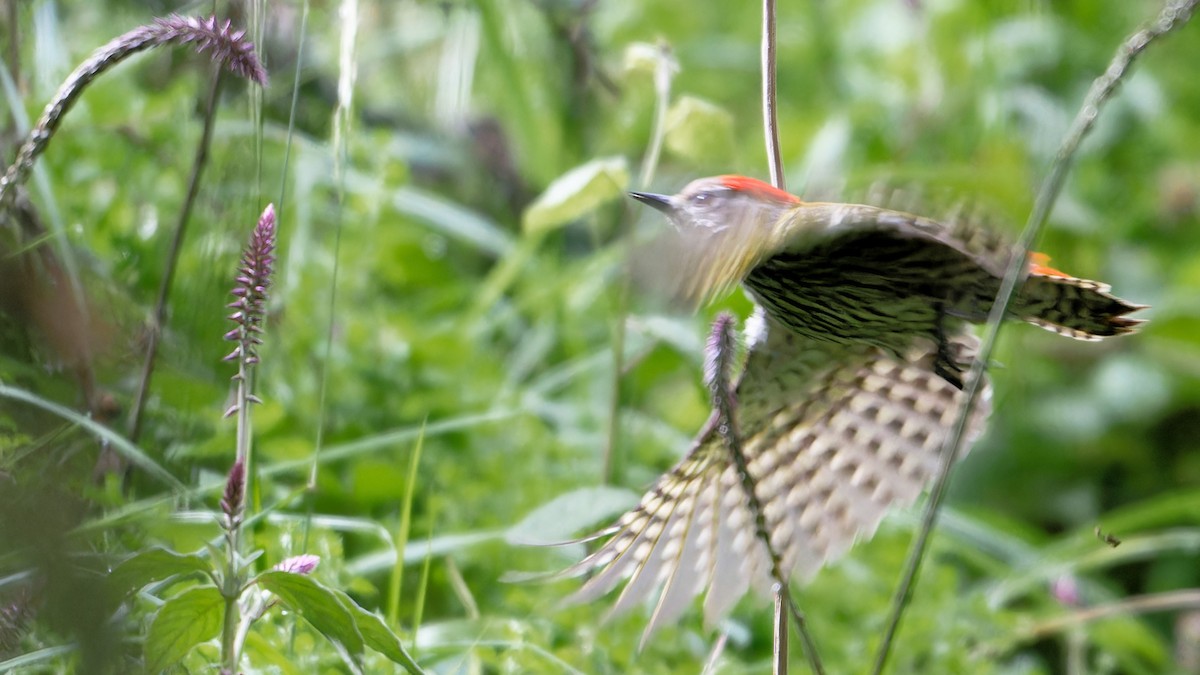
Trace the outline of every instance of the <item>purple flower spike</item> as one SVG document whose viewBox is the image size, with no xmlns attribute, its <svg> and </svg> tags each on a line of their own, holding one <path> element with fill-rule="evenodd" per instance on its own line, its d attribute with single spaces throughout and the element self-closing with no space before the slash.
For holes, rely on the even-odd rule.
<svg viewBox="0 0 1200 675">
<path fill-rule="evenodd" d="M 245 365 L 258 363 L 257 347 L 262 344 L 261 335 L 267 297 L 273 267 L 276 236 L 276 219 L 273 205 L 269 204 L 264 211 L 243 254 L 236 279 L 236 285 L 231 292 L 236 299 L 227 306 L 235 311 L 228 318 L 237 325 L 224 335 L 225 339 L 239 343 L 224 360 L 239 360 Z"/>
<path fill-rule="evenodd" d="M 245 466 L 242 460 L 238 459 L 231 468 L 220 504 L 222 510 L 232 524 L 242 511 L 245 492 Z"/>
<path fill-rule="evenodd" d="M 157 20 L 145 29 L 157 43 L 193 44 L 198 53 L 208 52 L 217 61 L 234 73 L 263 86 L 267 84 L 267 75 L 254 50 L 254 45 L 245 39 L 245 31 L 233 29 L 230 21 L 220 22 L 215 16 L 204 19 L 197 17 L 187 17 L 174 14 Z"/>
</svg>

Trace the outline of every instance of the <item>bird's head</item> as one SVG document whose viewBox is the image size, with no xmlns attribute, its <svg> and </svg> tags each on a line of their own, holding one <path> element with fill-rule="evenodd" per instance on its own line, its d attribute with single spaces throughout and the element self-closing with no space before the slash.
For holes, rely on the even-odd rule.
<svg viewBox="0 0 1200 675">
<path fill-rule="evenodd" d="M 736 231 L 746 232 L 748 225 L 772 225 L 783 211 L 800 203 L 798 197 L 757 179 L 735 175 L 724 175 L 694 180 L 676 195 L 669 195 L 641 192 L 630 192 L 631 197 L 665 213 L 682 233 L 696 228 L 713 233 Z"/>
<path fill-rule="evenodd" d="M 785 213 L 802 203 L 799 198 L 759 180 L 735 175 L 726 175 L 695 180 L 674 196 L 631 191 L 632 197 L 666 214 L 674 226 L 674 231 L 664 232 L 640 251 L 638 265 L 652 284 L 665 290 L 668 296 L 695 306 L 736 286 L 750 270 L 777 250 L 783 231 L 779 226 Z"/>
</svg>

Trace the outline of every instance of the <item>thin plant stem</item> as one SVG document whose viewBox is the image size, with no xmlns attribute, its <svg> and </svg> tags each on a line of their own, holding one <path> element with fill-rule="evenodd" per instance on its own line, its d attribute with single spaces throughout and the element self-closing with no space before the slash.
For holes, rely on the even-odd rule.
<svg viewBox="0 0 1200 675">
<path fill-rule="evenodd" d="M 770 179 L 772 184 L 782 190 L 787 190 L 782 165 L 778 126 L 777 97 L 776 5 L 775 0 L 763 0 L 763 10 L 761 51 L 762 107 L 765 146 Z M 773 644 L 774 663 L 773 672 L 777 675 L 786 675 L 787 665 L 787 615 L 784 611 L 784 593 L 790 595 L 786 584 L 781 582 L 775 589 L 773 608 L 774 614 L 773 629 L 774 633 Z"/>
<path fill-rule="evenodd" d="M 771 542 L 764 508 L 757 494 L 755 480 L 749 469 L 737 424 L 733 373 L 733 364 L 736 354 L 733 316 L 723 312 L 714 322 L 709 344 L 710 380 L 716 417 L 712 428 L 721 435 L 739 476 L 753 522 L 756 536 L 763 545 L 769 560 L 771 576 L 775 583 L 774 594 L 777 607 L 776 623 L 786 622 L 786 616 L 790 615 L 803 644 L 804 652 L 814 675 L 824 675 L 824 670 L 813 637 L 807 629 L 806 620 L 790 596 L 781 558 Z M 775 645 L 784 649 L 775 654 L 776 668 L 781 659 L 786 665 L 786 624 L 782 631 L 776 630 Z"/>
<path fill-rule="evenodd" d="M 225 557 L 221 576 L 220 591 L 225 604 L 221 638 L 221 659 L 224 668 L 231 672 L 238 672 L 240 648 L 238 643 L 239 625 L 244 621 L 239 603 L 243 581 L 240 548 L 240 535 L 245 519 L 246 476 L 245 467 L 239 457 L 229 474 L 221 504 L 224 517 L 222 523 L 225 541 Z M 248 407 L 249 401 L 241 400 L 242 404 Z"/>
<path fill-rule="evenodd" d="M 348 162 L 348 140 L 354 91 L 358 12 L 358 0 L 343 0 L 340 5 L 341 30 L 339 52 L 338 104 L 334 112 L 333 156 L 336 218 L 334 219 L 333 266 L 327 305 L 327 322 L 319 386 L 317 431 L 308 480 L 309 490 L 315 489 L 320 455 L 323 446 L 327 388 L 336 325 L 337 293 L 340 269 L 340 256 L 345 190 L 345 175 Z M 304 540 L 307 544 L 307 527 Z"/>
<path fill-rule="evenodd" d="M 666 43 L 659 43 L 658 48 L 659 52 L 656 60 L 654 76 L 655 97 L 655 111 L 650 141 L 639 172 L 639 185 L 643 188 L 648 188 L 653 181 L 659 161 L 665 137 L 667 117 L 670 101 L 672 81 L 678 67 Z"/>
<path fill-rule="evenodd" d="M 1067 637 L 1065 649 L 1065 671 L 1067 675 L 1085 675 L 1088 671 L 1086 665 L 1087 637 L 1080 629 L 1073 629 Z"/>
<path fill-rule="evenodd" d="M 788 669 L 788 613 L 785 608 L 786 588 L 783 593 L 777 588 L 774 597 L 774 633 L 773 650 L 774 660 L 772 672 L 776 675 L 787 675 Z"/>
<path fill-rule="evenodd" d="M 154 313 L 150 327 L 143 366 L 128 423 L 128 438 L 136 443 L 142 430 L 144 408 L 148 397 L 158 349 L 167 320 L 168 303 L 187 227 L 198 195 L 201 177 L 208 162 L 215 122 L 215 115 L 223 79 L 221 71 L 215 70 L 212 77 L 206 105 L 202 134 L 198 144 L 192 165 L 185 198 L 177 218 L 160 285 Z"/>
<path fill-rule="evenodd" d="M 1136 31 L 1122 42 L 1105 72 L 1094 81 L 1057 154 L 1017 245 L 989 316 L 986 334 L 968 377 L 963 399 L 950 435 L 943 446 L 939 468 L 893 600 L 881 643 L 871 673 L 880 675 L 884 670 L 897 629 L 909 600 L 947 489 L 951 468 L 960 451 L 966 428 L 982 385 L 983 375 L 1017 285 L 1025 276 L 1028 253 L 1036 241 L 1063 186 L 1081 142 L 1092 129 L 1104 104 L 1111 98 L 1135 59 L 1158 38 L 1186 23 L 1200 0 L 1169 0 L 1153 23 Z"/>
<path fill-rule="evenodd" d="M 787 581 L 779 568 L 779 557 L 772 549 L 761 506 L 754 491 L 753 479 L 746 468 L 744 455 L 738 460 L 740 452 L 740 441 L 734 454 L 744 481 L 748 482 L 748 497 L 757 514 L 759 535 L 771 556 L 776 584 L 774 591 L 774 672 L 778 675 L 786 675 L 788 651 L 788 614 L 792 616 L 811 670 L 817 674 L 824 672 L 815 641 L 809 630 L 803 614 L 792 598 Z M 762 76 L 762 103 L 765 143 L 771 183 L 782 190 L 786 190 L 780 147 L 777 106 L 777 25 L 775 0 L 764 0 L 763 5 L 761 64 Z M 732 406 L 732 388 L 729 393 Z M 730 444 L 731 452 L 735 448 Z"/>
<path fill-rule="evenodd" d="M 399 607 L 401 596 L 404 559 L 405 551 L 410 538 L 412 507 L 416 491 L 418 469 L 423 447 L 424 433 L 424 422 L 422 432 L 417 438 L 410 461 L 404 493 L 403 503 L 397 531 L 394 538 L 396 557 L 389 582 L 388 597 L 386 608 L 386 616 L 389 624 L 394 628 L 399 629 Z"/>
<path fill-rule="evenodd" d="M 1115 617 L 1157 612 L 1200 609 L 1200 589 L 1181 590 L 1138 596 L 1087 608 L 1035 624 L 1017 638 L 1020 642 L 1033 641 L 1098 620 Z"/>
<path fill-rule="evenodd" d="M 767 158 L 771 183 L 782 190 L 786 190 L 785 179 L 783 174 L 778 127 L 776 61 L 776 21 L 775 0 L 763 0 L 762 42 L 761 46 L 762 94 L 762 108 Z"/>
<path fill-rule="evenodd" d="M 225 603 L 222 627 L 222 635 L 221 650 L 223 667 L 231 672 L 238 672 L 239 651 L 238 640 L 238 628 L 241 620 L 239 608 L 237 589 L 239 579 L 236 570 L 236 551 L 239 544 L 236 532 L 229 532 L 227 538 L 227 554 L 225 582 L 222 589 L 222 593 Z"/>
<path fill-rule="evenodd" d="M 252 474 L 251 453 L 252 433 L 250 407 L 260 401 L 253 394 L 253 379 L 259 359 L 258 346 L 262 344 L 262 335 L 278 230 L 274 206 L 269 203 L 261 215 L 245 249 L 237 271 L 236 285 L 231 293 L 237 299 L 227 306 L 235 310 L 229 317 L 237 326 L 224 337 L 238 344 L 225 360 L 237 360 L 235 400 L 225 416 L 236 413 L 236 458 L 226 481 L 221 507 L 224 516 L 222 523 L 226 542 L 224 567 L 220 589 L 225 602 L 225 613 L 222 635 L 222 658 L 225 668 L 236 673 L 240 650 L 238 637 L 239 623 L 244 623 L 239 602 L 245 581 L 246 559 L 242 552 L 242 531 L 247 523 L 247 504 L 253 493 L 250 478 Z"/>
<path fill-rule="evenodd" d="M 10 0 L 4 3 L 4 9 L 8 39 L 6 59 L 10 78 L 16 83 L 20 76 L 21 33 L 18 27 L 18 3 L 14 0 Z M 10 120 L 10 126 L 13 121 Z"/>
<path fill-rule="evenodd" d="M 307 27 L 310 5 L 309 0 L 303 0 L 296 52 L 296 62 L 293 78 L 293 91 L 289 110 L 287 132 L 287 141 L 284 146 L 284 154 L 280 174 L 280 179 L 278 203 L 282 211 L 285 204 L 287 180 L 292 153 L 299 94 L 301 87 L 301 79 L 302 65 L 306 57 L 306 45 Z"/>
<path fill-rule="evenodd" d="M 616 480 L 618 462 L 617 453 L 620 432 L 621 384 L 626 371 L 625 356 L 626 326 L 633 274 L 629 268 L 632 263 L 631 256 L 625 255 L 625 269 L 614 299 L 614 322 L 612 332 L 613 363 L 606 438 L 602 459 L 602 482 L 609 485 Z M 638 184 L 643 188 L 648 187 L 656 171 L 665 137 L 667 112 L 670 102 L 672 78 L 678 67 L 665 44 L 660 44 L 654 75 L 655 99 L 655 115 L 649 144 L 640 168 Z M 632 240 L 632 227 L 625 238 Z"/>
<path fill-rule="evenodd" d="M 716 671 L 717 665 L 728 643 L 729 636 L 727 632 L 722 631 L 711 649 L 708 657 L 705 662 L 701 675 L 713 675 Z"/>
<path fill-rule="evenodd" d="M 339 74 L 337 92 L 338 101 L 333 118 L 334 135 L 332 145 L 334 175 L 333 264 L 326 307 L 327 319 L 319 376 L 315 439 L 306 484 L 307 491 L 306 510 L 301 536 L 302 550 L 307 550 L 310 540 L 320 458 L 324 445 L 328 384 L 336 328 L 337 292 L 340 275 L 340 257 L 344 216 L 345 176 L 348 159 L 348 141 L 354 93 L 359 13 L 357 0 L 343 0 L 339 4 L 340 35 L 339 40 Z M 293 621 L 289 642 L 289 651 L 294 650 L 297 630 Z"/>
<path fill-rule="evenodd" d="M 418 649 L 417 638 L 422 624 L 426 593 L 428 588 L 432 559 L 432 542 L 433 538 L 435 509 L 431 505 L 428 512 L 426 552 L 422 566 L 422 570 L 416 596 L 414 600 L 414 605 L 412 629 L 412 639 L 411 652 L 416 658 Z"/>
<path fill-rule="evenodd" d="M 247 487 L 246 493 L 250 495 L 249 484 L 249 477 L 251 473 L 251 420 L 250 413 L 251 381 L 252 369 L 245 361 L 245 359 L 240 359 L 235 398 L 235 405 L 237 405 L 236 440 L 236 454 L 237 460 L 243 462 L 247 477 L 246 481 Z"/>
</svg>

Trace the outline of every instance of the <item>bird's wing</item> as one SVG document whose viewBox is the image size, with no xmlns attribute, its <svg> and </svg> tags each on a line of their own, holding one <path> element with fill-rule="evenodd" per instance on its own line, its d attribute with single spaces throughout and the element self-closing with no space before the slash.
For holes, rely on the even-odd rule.
<svg viewBox="0 0 1200 675">
<path fill-rule="evenodd" d="M 886 252 L 906 246 L 920 250 L 930 266 L 972 265 L 996 276 L 1002 275 L 1012 247 L 982 223 L 983 217 L 961 208 L 946 213 L 945 218 L 936 220 L 893 209 L 851 203 L 803 202 L 783 213 L 775 224 L 767 226 L 754 222 L 728 222 L 717 228 L 692 228 L 664 231 L 635 251 L 634 272 L 652 288 L 684 307 L 695 308 L 734 289 L 756 267 L 780 254 L 797 254 L 807 258 L 841 260 L 880 247 Z M 745 218 L 758 215 L 750 211 Z"/>
<path fill-rule="evenodd" d="M 903 360 L 875 348 L 810 341 L 779 326 L 770 326 L 765 339 L 752 347 L 737 390 L 737 419 L 750 472 L 776 553 L 781 556 L 783 573 L 800 580 L 808 580 L 821 566 L 843 554 L 858 537 L 871 536 L 889 507 L 910 505 L 934 476 L 943 444 L 963 394 L 932 371 L 937 349 L 931 344 L 915 347 Z M 636 507 L 601 534 L 612 536 L 598 549 L 563 574 L 596 573 L 568 600 L 579 603 L 594 600 L 629 579 L 611 613 L 618 614 L 651 597 L 658 599 L 644 637 L 682 614 L 693 597 L 706 590 L 705 617 L 709 626 L 726 614 L 751 585 L 765 593 L 771 588 L 769 557 L 755 534 L 755 525 L 737 471 L 711 419 L 681 462 L 659 480 Z M 963 332 L 948 338 L 961 363 L 969 363 L 978 343 L 972 335 Z M 976 408 L 967 445 L 981 432 L 989 408 L 987 392 Z"/>
<path fill-rule="evenodd" d="M 916 215 L 903 211 L 860 204 L 811 202 L 798 207 L 799 218 L 780 223 L 780 231 L 772 238 L 775 243 L 766 259 L 782 253 L 812 253 L 839 258 L 860 253 L 872 246 L 916 246 L 934 264 L 949 266 L 968 263 L 995 276 L 1002 276 L 1013 250 L 1011 244 L 986 225 L 983 217 L 964 208 L 951 211 L 936 219 Z"/>
</svg>

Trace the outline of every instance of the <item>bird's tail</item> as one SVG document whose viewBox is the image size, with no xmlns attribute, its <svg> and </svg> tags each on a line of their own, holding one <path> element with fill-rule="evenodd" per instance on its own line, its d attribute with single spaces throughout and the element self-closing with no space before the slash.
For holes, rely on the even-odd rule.
<svg viewBox="0 0 1200 675">
<path fill-rule="evenodd" d="M 1048 266 L 1049 258 L 1043 254 L 1031 254 L 1029 275 L 1018 297 L 1014 300 L 1013 313 L 1022 320 L 1059 334 L 1081 340 L 1091 341 L 1134 332 L 1143 320 L 1129 318 L 1125 315 L 1147 307 L 1127 302 L 1109 293 L 1110 287 L 1103 283 L 1074 277 Z"/>
</svg>

